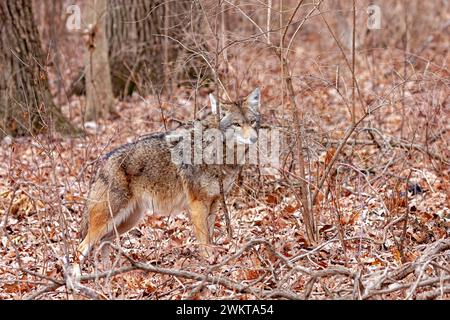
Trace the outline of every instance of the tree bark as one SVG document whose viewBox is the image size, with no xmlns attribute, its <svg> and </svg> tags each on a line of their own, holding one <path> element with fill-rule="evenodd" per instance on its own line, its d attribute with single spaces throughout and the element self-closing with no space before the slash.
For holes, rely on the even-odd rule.
<svg viewBox="0 0 450 320">
<path fill-rule="evenodd" d="M 198 31 L 199 21 L 198 7 L 194 1 L 122 0 L 110 0 L 108 4 L 107 34 L 109 41 L 109 54 L 113 80 L 114 93 L 119 96 L 129 95 L 135 88 L 142 94 L 159 93 L 163 90 L 170 92 L 173 84 L 182 78 L 181 74 L 192 61 L 186 61 L 187 55 L 183 54 L 184 49 L 177 41 L 181 42 L 188 47 L 193 48 L 193 42 L 190 38 L 193 30 Z M 197 43 L 201 42 L 197 34 Z"/>
<path fill-rule="evenodd" d="M 202 59 L 192 51 L 208 52 L 203 30 L 206 26 L 198 1 L 189 0 L 108 0 L 107 4 L 106 27 L 106 36 L 108 40 L 108 53 L 113 93 L 115 97 L 122 98 L 129 95 L 134 91 L 138 91 L 140 95 L 159 94 L 164 91 L 170 95 L 175 84 L 180 85 L 199 79 L 211 78 L 209 70 Z M 74 94 L 81 95 L 85 93 L 85 78 L 82 71 L 74 77 L 68 96 Z"/>
<path fill-rule="evenodd" d="M 0 1 L 0 85 L 0 137 L 7 134 L 12 136 L 35 134 L 52 128 L 67 133 L 72 132 L 74 129 L 61 113 L 54 103 L 48 85 L 48 79 L 45 60 L 37 28 L 34 19 L 31 0 L 18 0 L 16 1 Z"/>
<path fill-rule="evenodd" d="M 88 26 L 87 33 L 87 49 L 84 56 L 86 81 L 86 107 L 85 120 L 96 120 L 99 118 L 104 118 L 114 111 L 114 99 L 112 87 L 108 54 L 108 41 L 106 35 L 107 0 L 95 0 L 86 3 L 85 10 L 85 22 Z"/>
<path fill-rule="evenodd" d="M 164 22 L 164 16 L 165 6 L 158 1 L 150 0 L 111 0 L 108 4 L 107 34 L 109 41 L 109 54 L 113 80 L 114 91 L 116 95 L 121 96 L 129 95 L 137 86 L 141 86 L 139 91 L 142 92 L 144 84 L 147 83 L 159 89 L 164 82 L 163 67 L 163 52 L 161 44 L 163 39 L 154 35 L 161 34 Z"/>
</svg>

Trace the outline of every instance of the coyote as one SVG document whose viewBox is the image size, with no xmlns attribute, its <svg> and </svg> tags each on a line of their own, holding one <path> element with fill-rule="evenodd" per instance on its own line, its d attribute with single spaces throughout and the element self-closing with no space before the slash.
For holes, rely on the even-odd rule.
<svg viewBox="0 0 450 320">
<path fill-rule="evenodd" d="M 101 166 L 90 189 L 82 222 L 81 234 L 82 240 L 78 248 L 78 262 L 83 262 L 92 246 L 104 241 L 109 241 L 135 227 L 148 209 L 158 215 L 169 215 L 189 208 L 194 231 L 197 240 L 201 245 L 200 252 L 202 256 L 207 257 L 212 253 L 207 246 L 211 243 L 216 211 L 220 198 L 220 174 L 223 178 L 223 189 L 225 193 L 230 190 L 242 167 L 238 160 L 232 163 L 193 164 L 189 161 L 174 162 L 173 151 L 175 142 L 185 139 L 187 134 L 179 136 L 180 129 L 163 133 L 156 133 L 145 136 L 132 143 L 123 145 L 105 155 L 101 160 Z M 246 97 L 232 103 L 221 103 L 219 109 L 216 99 L 210 94 L 211 112 L 200 124 L 202 129 L 215 128 L 227 139 L 234 139 L 236 145 L 246 148 L 257 142 L 260 123 L 260 88 L 256 89 Z M 235 147 L 221 142 L 225 152 L 235 154 Z M 192 133 L 195 126 L 191 123 L 183 127 L 184 132 Z M 219 125 L 216 120 L 220 109 Z"/>
</svg>

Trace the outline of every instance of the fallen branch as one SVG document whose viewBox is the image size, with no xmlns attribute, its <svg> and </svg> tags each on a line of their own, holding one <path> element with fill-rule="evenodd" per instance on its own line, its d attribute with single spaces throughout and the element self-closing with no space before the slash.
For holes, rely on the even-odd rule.
<svg viewBox="0 0 450 320">
<path fill-rule="evenodd" d="M 405 278 L 409 275 L 414 272 L 420 273 L 424 265 L 430 263 L 438 254 L 450 249 L 450 239 L 444 239 L 436 242 L 432 245 L 426 248 L 421 256 L 416 259 L 415 261 L 405 264 L 399 268 L 391 271 L 386 270 L 381 276 L 371 276 L 367 275 L 365 278 L 366 287 L 362 299 L 368 299 L 376 295 L 390 293 L 408 288 L 414 288 L 432 285 L 442 280 L 445 281 L 450 280 L 450 276 L 442 278 L 438 277 L 433 278 L 414 283 L 398 284 L 397 282 Z M 383 290 L 382 286 L 391 286 Z"/>
</svg>

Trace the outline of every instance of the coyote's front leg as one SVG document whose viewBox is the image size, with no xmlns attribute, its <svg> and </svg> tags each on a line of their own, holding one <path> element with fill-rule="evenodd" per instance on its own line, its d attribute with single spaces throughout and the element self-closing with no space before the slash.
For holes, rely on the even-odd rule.
<svg viewBox="0 0 450 320">
<path fill-rule="evenodd" d="M 213 251 L 211 247 L 210 248 L 211 238 L 210 229 L 208 223 L 208 218 L 210 214 L 211 205 L 211 201 L 200 199 L 196 199 L 191 197 L 189 200 L 189 205 L 191 212 L 191 218 L 194 230 L 195 235 L 197 240 L 201 245 L 200 250 L 201 255 L 205 258 L 211 258 L 213 255 Z"/>
</svg>

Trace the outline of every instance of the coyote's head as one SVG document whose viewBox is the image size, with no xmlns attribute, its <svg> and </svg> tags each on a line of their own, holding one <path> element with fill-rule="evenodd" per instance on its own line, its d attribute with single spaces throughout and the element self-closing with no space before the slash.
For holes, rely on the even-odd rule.
<svg viewBox="0 0 450 320">
<path fill-rule="evenodd" d="M 260 123 L 260 90 L 258 87 L 246 97 L 231 103 L 220 103 L 220 129 L 225 135 L 227 141 L 235 140 L 237 144 L 253 144 L 257 142 Z M 210 101 L 213 114 L 217 114 L 218 110 L 217 102 L 214 96 L 210 93 Z"/>
</svg>

